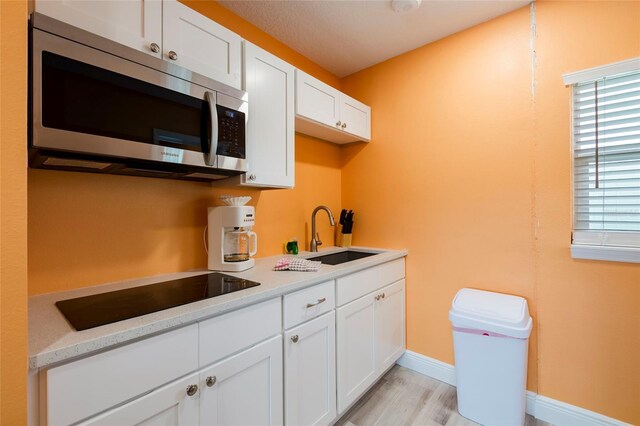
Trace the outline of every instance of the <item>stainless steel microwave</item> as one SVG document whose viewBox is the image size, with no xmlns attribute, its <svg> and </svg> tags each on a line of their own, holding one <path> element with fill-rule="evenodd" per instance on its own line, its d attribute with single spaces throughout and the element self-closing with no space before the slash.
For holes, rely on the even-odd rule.
<svg viewBox="0 0 640 426">
<path fill-rule="evenodd" d="M 30 109 L 29 166 L 39 168 L 207 181 L 226 178 L 246 171 L 246 128 L 248 108 L 246 92 L 228 86 L 168 62 L 34 12 L 31 18 L 30 43 Z"/>
</svg>

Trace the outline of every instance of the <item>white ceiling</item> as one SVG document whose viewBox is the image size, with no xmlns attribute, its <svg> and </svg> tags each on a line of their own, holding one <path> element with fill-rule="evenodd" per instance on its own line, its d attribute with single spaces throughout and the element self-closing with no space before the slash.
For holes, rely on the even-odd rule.
<svg viewBox="0 0 640 426">
<path fill-rule="evenodd" d="M 424 0 L 418 9 L 407 13 L 395 13 L 389 0 L 221 0 L 222 5 L 339 77 L 343 77 L 398 55 L 527 5 L 531 0 Z"/>
</svg>

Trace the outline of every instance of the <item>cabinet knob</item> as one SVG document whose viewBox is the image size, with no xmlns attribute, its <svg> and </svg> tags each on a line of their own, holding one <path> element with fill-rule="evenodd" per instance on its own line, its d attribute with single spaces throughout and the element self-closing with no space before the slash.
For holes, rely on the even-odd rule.
<svg viewBox="0 0 640 426">
<path fill-rule="evenodd" d="M 174 61 L 177 60 L 178 56 L 176 52 L 174 51 L 169 51 L 168 54 L 169 59 L 174 60 Z"/>
<path fill-rule="evenodd" d="M 297 335 L 293 335 L 292 337 L 291 335 L 291 340 L 293 343 L 297 343 L 299 339 L 299 336 Z"/>
<path fill-rule="evenodd" d="M 210 387 L 214 386 L 217 380 L 216 376 L 208 376 L 205 381 L 207 386 Z"/>
<path fill-rule="evenodd" d="M 344 122 L 341 126 L 342 129 L 345 129 L 347 126 L 346 122 L 345 124 Z"/>
<path fill-rule="evenodd" d="M 336 124 L 337 127 L 340 127 L 342 124 L 341 120 L 340 122 L 339 120 Z"/>
<path fill-rule="evenodd" d="M 160 51 L 160 47 L 159 45 L 155 43 L 151 43 L 149 47 L 150 47 L 150 50 L 154 53 L 158 53 Z"/>
<path fill-rule="evenodd" d="M 381 296 L 383 300 L 385 297 L 385 293 L 383 292 Z"/>
<path fill-rule="evenodd" d="M 377 301 L 379 301 L 381 297 L 380 295 L 377 295 L 373 298 Z"/>
<path fill-rule="evenodd" d="M 254 181 L 256 180 L 256 175 L 254 174 L 250 174 L 249 176 L 249 180 Z"/>
<path fill-rule="evenodd" d="M 197 393 L 198 389 L 198 386 L 194 384 L 193 385 L 189 385 L 186 390 L 188 396 L 193 396 Z"/>
</svg>

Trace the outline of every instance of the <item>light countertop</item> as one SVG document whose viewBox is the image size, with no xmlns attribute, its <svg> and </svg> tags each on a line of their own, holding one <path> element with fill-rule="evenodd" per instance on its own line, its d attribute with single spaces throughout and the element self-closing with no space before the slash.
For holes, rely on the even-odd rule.
<svg viewBox="0 0 640 426">
<path fill-rule="evenodd" d="M 406 256 L 407 250 L 391 250 L 351 247 L 356 250 L 375 252 L 380 254 L 337 265 L 322 265 L 318 272 L 273 271 L 276 261 L 285 255 L 280 255 L 256 259 L 256 265 L 249 270 L 237 273 L 227 272 L 223 273 L 259 282 L 259 286 L 133 318 L 77 332 L 68 322 L 55 305 L 57 301 L 156 283 L 164 281 L 205 274 L 212 271 L 204 269 L 155 276 L 106 284 L 67 291 L 29 297 L 29 365 L 31 369 L 44 367 L 100 351 L 174 328 L 185 325 L 291 292 L 325 281 L 349 274 Z M 342 248 L 328 247 L 317 253 L 301 252 L 299 256 L 305 258 L 347 250 Z"/>
</svg>

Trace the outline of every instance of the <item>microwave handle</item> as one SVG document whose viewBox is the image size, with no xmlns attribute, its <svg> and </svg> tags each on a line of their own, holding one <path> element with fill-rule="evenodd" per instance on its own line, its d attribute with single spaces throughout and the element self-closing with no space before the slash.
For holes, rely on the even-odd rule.
<svg viewBox="0 0 640 426">
<path fill-rule="evenodd" d="M 217 150 L 218 140 L 218 118 L 216 104 L 216 93 L 208 91 L 205 94 L 205 100 L 209 106 L 211 126 L 211 138 L 209 146 L 209 154 L 207 158 L 205 155 L 205 161 L 207 165 L 212 166 L 216 166 L 215 162 Z"/>
</svg>

